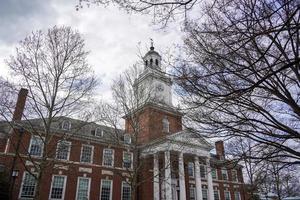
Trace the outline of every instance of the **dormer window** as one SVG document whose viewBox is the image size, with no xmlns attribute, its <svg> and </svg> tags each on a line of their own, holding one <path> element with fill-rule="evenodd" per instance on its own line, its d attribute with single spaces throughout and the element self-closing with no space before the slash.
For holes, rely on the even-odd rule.
<svg viewBox="0 0 300 200">
<path fill-rule="evenodd" d="M 127 144 L 131 144 L 131 135 L 129 134 L 124 134 L 123 138 L 124 136 L 124 143 Z"/>
<path fill-rule="evenodd" d="M 163 127 L 163 131 L 165 132 L 169 132 L 169 122 L 167 118 L 168 117 L 164 117 L 163 121 L 162 119 Z"/>
<path fill-rule="evenodd" d="M 65 130 L 70 130 L 71 128 L 71 122 L 67 120 L 66 120 L 64 121 L 63 121 L 62 125 L 62 129 Z"/>
<path fill-rule="evenodd" d="M 98 127 L 98 128 L 95 129 L 95 136 L 98 137 L 102 137 L 103 135 L 103 130 L 102 129 Z"/>
</svg>

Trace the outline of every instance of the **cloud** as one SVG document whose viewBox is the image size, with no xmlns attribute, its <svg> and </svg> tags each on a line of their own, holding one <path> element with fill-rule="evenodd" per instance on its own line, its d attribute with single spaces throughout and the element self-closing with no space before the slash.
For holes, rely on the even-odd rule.
<svg viewBox="0 0 300 200">
<path fill-rule="evenodd" d="M 11 0 L 1 4 L 0 13 L 1 24 L 4 24 L 5 28 L 0 29 L 0 75 L 7 76 L 7 67 L 2 60 L 8 57 L 12 52 L 18 41 L 22 39 L 33 30 L 42 29 L 44 30 L 55 25 L 66 25 L 78 30 L 84 38 L 86 43 L 86 48 L 91 52 L 88 58 L 97 75 L 102 79 L 102 84 L 99 89 L 99 94 L 104 97 L 110 96 L 110 86 L 112 79 L 138 60 L 138 47 L 140 43 L 141 52 L 146 53 L 149 46 L 149 38 L 153 38 L 156 50 L 163 53 L 165 49 L 170 48 L 181 41 L 181 36 L 179 26 L 174 25 L 168 29 L 161 30 L 151 26 L 151 16 L 132 14 L 130 15 L 114 7 L 110 7 L 104 8 L 100 6 L 94 6 L 77 11 L 75 8 L 77 0 L 53 0 L 49 1 L 31 0 Z"/>
</svg>

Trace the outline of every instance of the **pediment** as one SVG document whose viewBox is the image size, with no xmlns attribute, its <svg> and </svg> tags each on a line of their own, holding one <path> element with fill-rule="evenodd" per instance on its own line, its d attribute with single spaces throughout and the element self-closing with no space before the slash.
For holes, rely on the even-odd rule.
<svg viewBox="0 0 300 200">
<path fill-rule="evenodd" d="M 192 132 L 188 130 L 184 130 L 179 132 L 178 132 L 168 136 L 167 138 L 172 142 L 172 141 L 186 144 L 187 145 L 197 146 L 202 148 L 209 149 L 213 149 L 213 146 L 200 134 L 193 132 Z"/>
</svg>

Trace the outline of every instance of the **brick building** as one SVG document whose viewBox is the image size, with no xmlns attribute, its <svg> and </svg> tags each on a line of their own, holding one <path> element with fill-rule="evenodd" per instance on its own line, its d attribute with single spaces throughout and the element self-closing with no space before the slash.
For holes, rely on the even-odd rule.
<svg viewBox="0 0 300 200">
<path fill-rule="evenodd" d="M 47 167 L 46 173 L 41 182 L 41 199 L 59 199 L 124 200 L 131 199 L 131 188 L 128 178 L 134 170 L 132 163 L 136 155 L 138 162 L 144 162 L 137 178 L 141 181 L 136 192 L 137 199 L 146 200 L 157 200 L 161 199 L 170 200 L 246 200 L 241 166 L 226 161 L 223 141 L 216 142 L 214 147 L 199 134 L 183 129 L 182 122 L 182 114 L 172 104 L 172 80 L 165 74 L 165 70 L 161 65 L 161 56 L 151 47 L 149 52 L 144 56 L 145 64 L 144 70 L 137 80 L 134 86 L 142 102 L 137 109 L 133 111 L 138 117 L 138 121 L 141 129 L 137 142 L 139 149 L 138 156 L 130 151 L 132 130 L 130 113 L 125 118 L 125 130 L 119 130 L 104 126 L 64 117 L 56 117 L 52 124 L 53 139 L 47 146 L 47 151 L 52 153 L 47 159 L 54 161 Z M 1 122 L 0 127 L 0 164 L 2 172 L 7 170 L 12 188 L 12 199 L 31 199 L 35 193 L 36 181 L 33 174 L 39 173 L 37 167 L 44 148 L 41 123 L 41 119 L 27 120 L 21 120 L 23 110 L 26 98 L 26 90 L 21 90 L 13 119 L 13 126 L 9 126 L 7 122 Z M 210 152 L 215 148 L 216 154 Z M 35 131 L 31 131 L 33 126 Z"/>
</svg>

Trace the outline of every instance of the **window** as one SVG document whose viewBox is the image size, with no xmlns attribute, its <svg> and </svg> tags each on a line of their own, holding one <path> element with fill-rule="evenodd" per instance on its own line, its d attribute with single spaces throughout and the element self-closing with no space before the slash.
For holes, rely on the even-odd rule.
<svg viewBox="0 0 300 200">
<path fill-rule="evenodd" d="M 230 171 L 232 172 L 232 181 L 234 182 L 238 182 L 237 171 L 235 170 Z"/>
<path fill-rule="evenodd" d="M 36 156 L 41 157 L 42 155 L 44 145 L 43 140 L 41 137 L 37 136 L 32 136 L 31 138 L 29 150 L 29 154 L 32 156 Z"/>
<path fill-rule="evenodd" d="M 208 200 L 208 196 L 207 189 L 202 188 L 202 190 L 203 200 Z"/>
<path fill-rule="evenodd" d="M 81 156 L 80 162 L 87 163 L 92 163 L 93 151 L 93 146 L 89 145 L 82 145 Z"/>
<path fill-rule="evenodd" d="M 229 191 L 226 191 L 224 192 L 225 200 L 230 200 L 230 192 Z"/>
<path fill-rule="evenodd" d="M 218 190 L 214 190 L 214 200 L 220 200 L 219 193 L 219 191 Z"/>
<path fill-rule="evenodd" d="M 71 146 L 71 142 L 65 141 L 62 140 L 57 143 L 56 158 L 56 159 L 63 160 L 69 160 L 70 150 Z"/>
<path fill-rule="evenodd" d="M 212 179 L 217 179 L 217 170 L 215 168 L 211 168 L 211 171 Z"/>
<path fill-rule="evenodd" d="M 195 188 L 193 187 L 191 187 L 190 190 L 190 200 L 196 200 Z"/>
<path fill-rule="evenodd" d="M 194 163 L 193 162 L 189 162 L 188 165 L 188 174 L 190 177 L 194 177 Z"/>
<path fill-rule="evenodd" d="M 34 197 L 35 194 L 36 180 L 34 176 L 28 172 L 25 172 L 23 178 L 22 186 L 21 190 L 21 194 L 20 197 L 26 198 L 30 198 Z"/>
<path fill-rule="evenodd" d="M 101 189 L 100 196 L 100 200 L 111 200 L 112 198 L 112 180 L 102 180 L 101 183 Z"/>
<path fill-rule="evenodd" d="M 131 200 L 131 188 L 129 184 L 125 182 L 122 182 L 122 198 L 120 199 L 125 200 Z"/>
<path fill-rule="evenodd" d="M 112 149 L 104 149 L 103 152 L 103 165 L 106 166 L 110 166 L 112 167 L 114 163 L 114 150 Z"/>
<path fill-rule="evenodd" d="M 132 158 L 133 154 L 130 152 L 125 152 L 124 150 L 123 155 L 123 168 L 132 168 Z"/>
<path fill-rule="evenodd" d="M 71 122 L 66 120 L 62 122 L 62 129 L 65 130 L 70 130 L 71 128 Z"/>
<path fill-rule="evenodd" d="M 235 199 L 233 200 L 240 200 L 240 193 L 236 191 L 235 190 L 234 195 Z"/>
<path fill-rule="evenodd" d="M 90 185 L 90 178 L 80 177 L 79 176 L 77 186 L 77 190 L 76 199 L 79 200 L 85 200 L 89 199 Z"/>
<path fill-rule="evenodd" d="M 65 188 L 66 182 L 66 176 L 64 176 L 54 175 L 52 178 L 52 183 L 51 188 L 50 199 L 64 199 Z"/>
<path fill-rule="evenodd" d="M 163 121 L 162 119 L 163 127 L 163 131 L 165 132 L 169 132 L 169 122 L 167 118 L 168 117 L 164 117 Z"/>
<path fill-rule="evenodd" d="M 95 136 L 98 137 L 103 137 L 103 130 L 100 130 L 102 129 L 98 127 L 98 128 L 95 129 Z"/>
<path fill-rule="evenodd" d="M 151 57 L 150 61 L 150 65 L 151 67 L 153 63 L 153 59 Z"/>
<path fill-rule="evenodd" d="M 206 166 L 202 165 L 200 165 L 200 174 L 201 178 L 204 178 L 202 179 L 206 178 Z"/>
<path fill-rule="evenodd" d="M 158 60 L 156 58 L 155 61 L 156 66 L 158 66 Z"/>
<path fill-rule="evenodd" d="M 227 170 L 226 169 L 222 169 L 221 171 L 222 175 L 222 180 L 228 180 Z"/>
<path fill-rule="evenodd" d="M 124 134 L 124 143 L 127 144 L 131 144 L 131 135 L 129 134 Z"/>
</svg>

